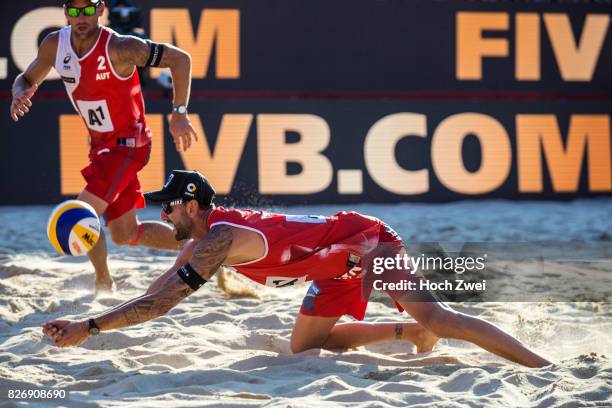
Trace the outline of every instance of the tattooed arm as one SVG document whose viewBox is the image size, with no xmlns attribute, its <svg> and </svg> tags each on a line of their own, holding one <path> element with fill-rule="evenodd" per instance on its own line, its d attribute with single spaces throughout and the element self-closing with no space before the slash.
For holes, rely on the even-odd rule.
<svg viewBox="0 0 612 408">
<path fill-rule="evenodd" d="M 164 49 L 159 66 L 161 68 L 169 68 L 172 76 L 173 94 L 173 106 L 188 105 L 190 96 L 191 78 L 191 58 L 188 52 L 167 43 L 163 43 Z M 115 70 L 122 76 L 129 76 L 135 67 L 144 67 L 150 57 L 150 47 L 145 41 L 133 36 L 124 36 L 114 35 L 109 45 L 109 54 Z M 178 151 L 185 150 L 190 147 L 192 138 L 197 141 L 197 135 L 191 124 L 187 113 L 181 114 L 173 112 L 171 116 L 169 129 Z"/>
<path fill-rule="evenodd" d="M 103 331 L 122 328 L 147 321 L 163 315 L 194 291 L 185 284 L 177 274 L 173 274 L 166 280 L 161 288 L 153 293 L 144 295 L 126 302 L 95 318 L 96 325 Z M 88 320 L 77 322 L 66 320 L 55 320 L 45 323 L 42 327 L 43 333 L 50 337 L 58 347 L 76 346 L 84 342 L 89 337 Z"/>
<path fill-rule="evenodd" d="M 164 49 L 161 60 L 159 64 L 159 68 L 169 68 L 172 74 L 174 90 L 174 101 L 174 105 L 187 104 L 189 100 L 191 77 L 191 56 L 185 51 L 168 43 L 164 43 Z M 117 35 L 112 38 L 109 49 L 109 53 L 114 67 L 120 69 L 129 75 L 135 66 L 140 67 L 144 67 L 148 60 L 150 55 L 150 46 L 143 40 L 133 36 L 121 36 Z"/>
<path fill-rule="evenodd" d="M 126 302 L 95 318 L 95 322 L 101 331 L 112 330 L 134 325 L 162 316 L 184 299 L 194 292 L 180 277 L 177 273 L 172 273 L 156 291 L 149 291 L 144 295 Z M 214 228 L 202 239 L 196 243 L 189 263 L 204 279 L 208 280 L 212 277 L 227 258 L 232 242 L 232 235 L 231 228 L 225 225 L 221 225 Z M 54 340 L 56 345 L 60 347 L 79 345 L 89 337 L 87 321 L 79 322 L 72 322 L 64 320 L 58 320 L 43 324 L 43 332 Z"/>
<path fill-rule="evenodd" d="M 186 242 L 181 249 L 179 253 L 173 266 L 153 281 L 144 295 L 148 295 L 158 291 L 172 275 L 176 274 L 177 271 L 184 265 L 189 262 L 189 260 L 193 251 L 193 248 L 198 242 L 192 239 Z"/>
<path fill-rule="evenodd" d="M 233 239 L 232 228 L 227 225 L 222 224 L 213 227 L 207 236 L 195 245 L 189 263 L 198 273 L 202 278 L 208 281 L 221 267 L 228 256 Z"/>
<path fill-rule="evenodd" d="M 133 325 L 147 321 L 163 315 L 194 291 L 175 273 L 170 275 L 159 289 L 153 292 L 132 300 L 106 314 L 100 316 L 95 319 L 96 323 L 102 331 L 115 329 Z M 221 225 L 212 229 L 205 237 L 195 244 L 190 261 L 191 265 L 203 279 L 209 280 L 224 262 L 232 242 L 231 228 L 225 225 Z"/>
</svg>

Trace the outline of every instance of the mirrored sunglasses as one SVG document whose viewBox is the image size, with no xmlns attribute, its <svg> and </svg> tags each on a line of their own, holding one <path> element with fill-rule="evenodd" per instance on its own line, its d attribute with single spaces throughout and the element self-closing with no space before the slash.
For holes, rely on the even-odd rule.
<svg viewBox="0 0 612 408">
<path fill-rule="evenodd" d="M 73 17 L 78 17 L 81 13 L 85 16 L 93 16 L 96 14 L 98 5 L 100 3 L 97 3 L 97 4 L 79 8 L 77 7 L 67 6 L 66 8 L 68 16 Z"/>
<path fill-rule="evenodd" d="M 161 204 L 163 212 L 168 215 L 172 213 L 173 209 L 173 207 L 184 203 L 182 199 L 178 199 L 172 201 L 164 202 Z"/>
</svg>

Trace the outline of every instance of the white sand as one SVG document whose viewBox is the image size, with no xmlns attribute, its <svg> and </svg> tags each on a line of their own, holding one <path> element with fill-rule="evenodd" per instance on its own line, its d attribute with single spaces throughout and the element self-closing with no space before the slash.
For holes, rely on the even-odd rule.
<svg viewBox="0 0 612 408">
<path fill-rule="evenodd" d="M 44 228 L 51 206 L 22 208 L 0 207 L 0 221 L 5 229 L 0 235 L 0 389 L 49 388 L 70 390 L 69 406 L 136 406 L 159 407 L 223 405 L 282 406 L 357 406 L 478 407 L 482 406 L 541 407 L 612 406 L 612 305 L 608 303 L 490 303 L 455 305 L 458 310 L 481 316 L 499 325 L 557 364 L 543 369 L 527 369 L 508 362 L 466 343 L 442 340 L 431 353 L 417 354 L 409 342 L 395 342 L 359 348 L 342 353 L 312 350 L 292 356 L 289 350 L 290 330 L 307 286 L 277 290 L 260 287 L 261 299 L 227 299 L 214 284 L 205 287 L 160 319 L 131 328 L 99 335 L 78 348 L 58 349 L 42 336 L 40 325 L 47 320 L 63 317 L 80 319 L 141 294 L 152 280 L 173 262 L 171 254 L 136 248 L 111 248 L 111 267 L 119 289 L 113 296 L 95 298 L 92 294 L 93 275 L 88 263 L 81 259 L 56 257 L 46 240 Z M 605 244 L 612 233 L 612 201 L 603 199 L 563 203 L 461 203 L 440 205 L 350 206 L 359 211 L 379 216 L 391 223 L 406 240 L 441 241 L 594 241 Z M 395 321 L 408 318 L 379 302 L 370 302 L 366 321 Z M 320 206 L 287 209 L 294 213 L 330 213 L 342 207 Z M 16 404 L 0 396 L 0 408 Z M 142 218 L 153 218 L 157 212 L 148 209 Z"/>
</svg>

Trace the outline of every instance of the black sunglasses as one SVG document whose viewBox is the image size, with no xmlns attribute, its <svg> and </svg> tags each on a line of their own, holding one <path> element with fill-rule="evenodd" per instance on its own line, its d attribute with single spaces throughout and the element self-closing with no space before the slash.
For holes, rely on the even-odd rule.
<svg viewBox="0 0 612 408">
<path fill-rule="evenodd" d="M 173 207 L 184 203 L 183 199 L 177 199 L 172 201 L 162 202 L 161 206 L 164 213 L 168 215 L 172 213 L 173 211 Z"/>
</svg>

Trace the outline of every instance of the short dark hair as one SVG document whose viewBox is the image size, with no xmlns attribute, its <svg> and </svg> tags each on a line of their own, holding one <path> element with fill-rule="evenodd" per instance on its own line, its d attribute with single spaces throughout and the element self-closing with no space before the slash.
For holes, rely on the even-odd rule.
<svg viewBox="0 0 612 408">
<path fill-rule="evenodd" d="M 207 210 L 211 209 L 215 207 L 215 205 L 212 201 L 210 204 L 203 204 L 198 201 L 198 206 L 200 210 Z"/>
</svg>

